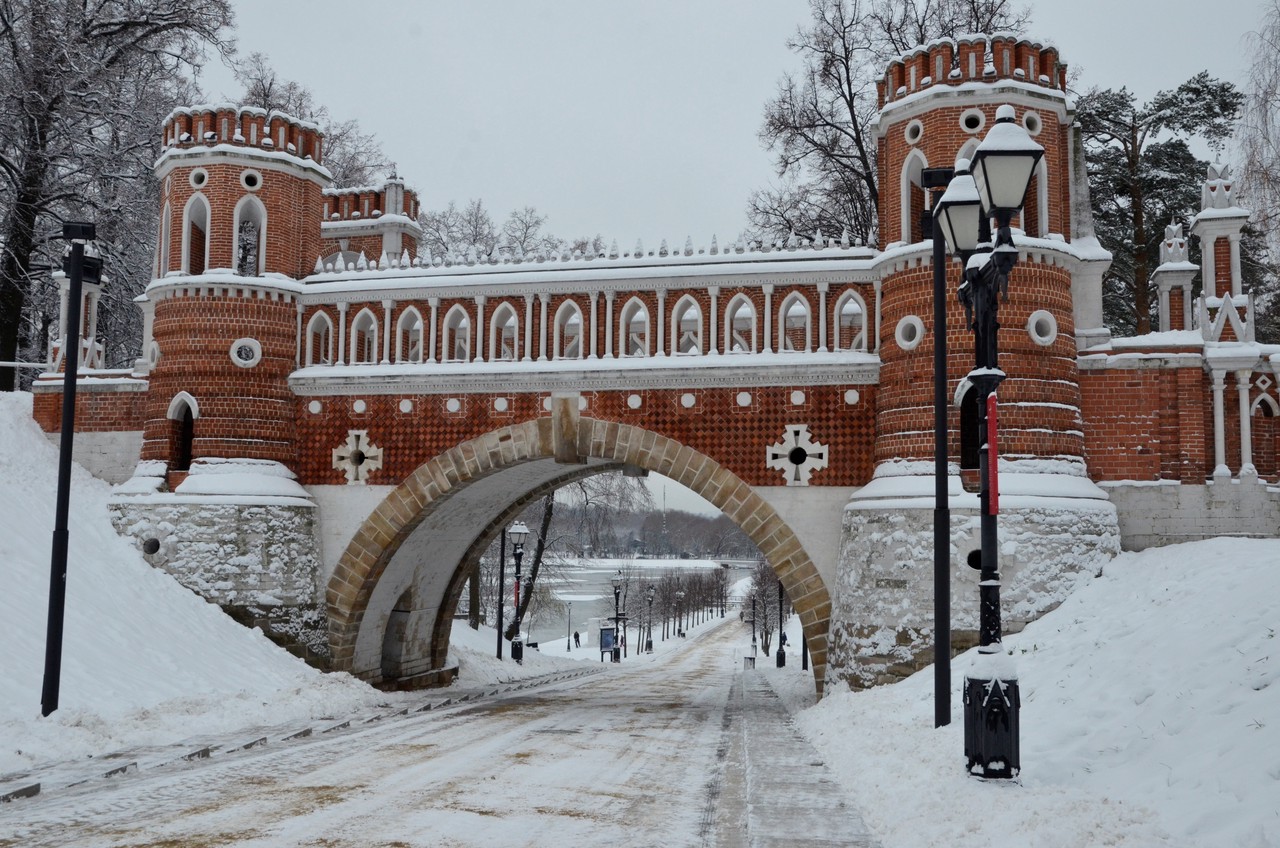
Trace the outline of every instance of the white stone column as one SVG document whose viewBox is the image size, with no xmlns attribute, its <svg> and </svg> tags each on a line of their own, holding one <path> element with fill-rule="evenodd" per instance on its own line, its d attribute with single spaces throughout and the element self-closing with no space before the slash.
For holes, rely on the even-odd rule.
<svg viewBox="0 0 1280 848">
<path fill-rule="evenodd" d="M 665 290 L 660 289 L 656 291 L 657 299 L 657 318 L 656 325 L 657 335 L 656 356 L 666 356 L 665 343 L 665 336 L 664 332 L 666 323 L 668 319 L 665 306 Z"/>
<path fill-rule="evenodd" d="M 439 299 L 435 297 L 429 298 L 430 314 L 429 341 L 429 354 L 426 361 L 433 363 L 437 362 L 436 355 L 438 338 L 437 333 Z"/>
<path fill-rule="evenodd" d="M 389 299 L 383 299 L 382 304 L 384 309 L 383 336 L 381 364 L 388 364 L 392 361 L 390 355 L 391 349 L 391 336 L 392 313 L 393 301 Z"/>
<path fill-rule="evenodd" d="M 548 314 L 549 293 L 539 293 L 540 307 L 540 348 L 538 361 L 547 361 Z"/>
<path fill-rule="evenodd" d="M 485 325 L 484 314 L 485 296 L 481 295 L 477 295 L 474 299 L 476 304 L 476 353 L 473 361 L 481 362 L 485 361 L 484 350 L 484 329 Z"/>
<path fill-rule="evenodd" d="M 773 353 L 772 340 L 772 334 L 773 314 L 772 301 L 773 285 L 767 284 L 763 286 L 765 298 L 765 303 L 763 313 L 763 351 L 767 353 Z"/>
<path fill-rule="evenodd" d="M 881 281 L 877 279 L 873 283 L 875 298 L 875 313 L 874 328 L 875 334 L 874 347 L 870 344 L 864 344 L 865 349 L 872 352 L 879 353 L 880 349 L 881 326 L 882 322 L 882 285 Z"/>
<path fill-rule="evenodd" d="M 1159 288 L 1159 303 L 1158 307 L 1159 329 L 1162 332 L 1169 331 L 1171 327 L 1170 320 L 1170 289 L 1162 284 Z"/>
<path fill-rule="evenodd" d="M 606 300 L 605 329 L 605 347 L 604 358 L 609 359 L 614 358 L 613 345 L 613 322 L 614 292 L 606 290 L 605 295 Z"/>
<path fill-rule="evenodd" d="M 592 360 L 597 358 L 598 305 L 598 292 L 592 291 L 590 295 L 591 304 L 590 341 L 587 358 Z"/>
<path fill-rule="evenodd" d="M 346 331 L 348 304 L 344 302 L 337 303 L 339 313 L 338 344 L 338 348 L 337 365 L 346 365 L 345 353 Z"/>
<path fill-rule="evenodd" d="M 1207 297 L 1213 297 L 1218 295 L 1215 265 L 1215 251 L 1216 237 L 1210 237 L 1207 246 L 1202 238 L 1202 293 Z"/>
<path fill-rule="evenodd" d="M 1257 472 L 1252 462 L 1251 443 L 1251 425 L 1249 395 L 1251 384 L 1251 369 L 1243 369 L 1234 371 L 1237 385 L 1239 403 L 1241 456 L 1240 476 L 1256 476 Z"/>
<path fill-rule="evenodd" d="M 525 298 L 524 322 L 525 326 L 525 348 L 524 361 L 532 361 L 533 357 L 532 352 L 532 337 L 533 325 L 532 321 L 533 311 L 533 295 L 526 293 Z"/>
<path fill-rule="evenodd" d="M 707 347 L 708 355 L 717 355 L 719 346 L 718 341 L 718 301 L 719 287 L 712 286 L 708 288 L 710 307 L 710 321 L 709 325 L 710 337 Z"/>
<path fill-rule="evenodd" d="M 1225 462 L 1224 404 L 1224 384 L 1225 372 L 1213 370 L 1211 374 L 1213 387 L 1214 445 L 1214 477 L 1229 477 L 1230 473 Z"/>
<path fill-rule="evenodd" d="M 828 322 L 827 305 L 827 297 L 829 289 L 829 283 L 822 282 L 818 284 L 819 299 L 818 346 L 818 352 L 827 352 L 827 326 Z"/>
</svg>

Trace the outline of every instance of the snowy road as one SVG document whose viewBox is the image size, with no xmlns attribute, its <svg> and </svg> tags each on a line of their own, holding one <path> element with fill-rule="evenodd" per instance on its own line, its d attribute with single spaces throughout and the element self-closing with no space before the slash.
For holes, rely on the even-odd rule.
<svg viewBox="0 0 1280 848">
<path fill-rule="evenodd" d="M 283 748 L 268 746 L 50 793 L 0 810 L 0 846 L 273 846 L 360 846 L 741 845 L 770 843 L 747 834 L 749 772 L 742 728 L 741 624 L 731 619 L 663 659 L 636 658 L 585 679 L 369 725 L 334 737 L 320 736 Z"/>
</svg>

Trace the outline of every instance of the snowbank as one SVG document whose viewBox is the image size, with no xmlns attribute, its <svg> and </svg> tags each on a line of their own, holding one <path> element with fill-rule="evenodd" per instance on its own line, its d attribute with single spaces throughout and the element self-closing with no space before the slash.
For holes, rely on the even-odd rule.
<svg viewBox="0 0 1280 848">
<path fill-rule="evenodd" d="M 268 641 L 259 631 L 245 629 L 147 563 L 138 551 L 112 529 L 105 504 L 111 488 L 76 466 L 73 474 L 65 631 L 59 709 L 46 719 L 40 716 L 56 474 L 57 451 L 32 420 L 29 393 L 0 394 L 0 522 L 0 632 L 5 658 L 0 670 L 0 774 L 27 768 L 36 763 L 102 753 L 128 746 L 172 743 L 199 734 L 348 712 L 389 697 L 346 675 L 322 675 Z"/>
<path fill-rule="evenodd" d="M 798 714 L 798 724 L 851 789 L 865 817 L 887 848 L 917 848 L 924 845 L 1169 846 L 1269 848 L 1280 844 L 1280 623 L 1273 604 L 1280 595 L 1280 541 L 1223 538 L 1121 555 L 1055 610 L 1005 642 L 1017 662 L 1022 690 L 1022 776 L 1019 784 L 987 783 L 965 776 L 960 684 L 974 652 L 955 659 L 952 725 L 934 730 L 932 666 L 898 685 L 859 692 L 831 691 L 822 702 Z M 787 676 L 786 685 L 793 698 L 805 691 Z"/>
</svg>

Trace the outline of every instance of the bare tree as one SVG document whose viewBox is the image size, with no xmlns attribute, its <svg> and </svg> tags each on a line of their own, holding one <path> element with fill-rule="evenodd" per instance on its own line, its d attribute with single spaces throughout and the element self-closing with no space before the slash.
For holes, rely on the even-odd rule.
<svg viewBox="0 0 1280 848">
<path fill-rule="evenodd" d="M 1023 29 L 1029 22 L 1029 13 L 1009 0 L 810 0 L 810 23 L 798 29 L 787 46 L 803 60 L 801 72 L 784 76 L 773 99 L 767 103 L 759 138 L 774 154 L 780 185 L 754 191 L 748 205 L 748 218 L 756 229 L 769 237 L 784 237 L 791 232 L 839 234 L 845 230 L 858 242 L 874 242 L 878 201 L 875 147 L 870 128 L 878 109 L 875 84 L 889 58 L 938 37 L 967 33 Z"/>
<path fill-rule="evenodd" d="M 298 82 L 280 77 L 263 53 L 251 53 L 237 64 L 236 79 L 244 88 L 241 99 L 244 104 L 268 110 L 277 110 L 320 125 L 325 135 L 325 165 L 333 176 L 335 185 L 341 187 L 372 185 L 380 178 L 393 171 L 394 167 L 373 134 L 363 133 L 357 120 L 339 121 L 332 116 L 324 105 L 317 104 L 312 92 Z"/>
<path fill-rule="evenodd" d="M 459 208 L 453 200 L 444 209 L 421 212 L 419 222 L 424 229 L 423 243 L 435 257 L 451 256 L 461 258 L 474 250 L 474 258 L 488 258 L 498 245 L 498 234 L 492 218 L 481 199 L 472 199 L 465 207 Z"/>
<path fill-rule="evenodd" d="M 234 46 L 227 33 L 233 18 L 228 0 L 99 0 L 93 4 L 63 0 L 0 0 L 0 181 L 0 360 L 15 360 L 25 335 L 42 323 L 25 313 L 28 294 L 40 277 L 40 267 L 58 264 L 43 242 L 60 221 L 74 216 L 99 217 L 102 203 L 108 209 L 123 196 L 109 185 L 123 170 L 134 180 L 146 180 L 150 170 L 126 172 L 143 150 L 154 150 L 155 123 L 135 133 L 138 101 L 130 96 L 177 84 L 203 60 L 205 48 L 229 53 Z M 17 384 L 13 369 L 0 369 L 0 390 L 13 390 Z M 107 273 L 115 273 L 114 263 L 108 263 Z"/>
</svg>

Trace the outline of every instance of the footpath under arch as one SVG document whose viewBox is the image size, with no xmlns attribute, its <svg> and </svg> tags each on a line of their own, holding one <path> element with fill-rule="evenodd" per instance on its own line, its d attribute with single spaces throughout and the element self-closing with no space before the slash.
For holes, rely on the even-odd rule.
<svg viewBox="0 0 1280 848">
<path fill-rule="evenodd" d="M 544 492 L 581 477 L 632 465 L 679 481 L 718 508 L 754 542 L 775 571 L 801 621 L 819 695 L 825 680 L 831 597 L 817 569 L 793 531 L 751 487 L 712 458 L 655 432 L 624 424 L 565 414 L 505 426 L 460 444 L 421 465 L 391 492 L 359 527 L 340 558 L 327 585 L 326 598 L 333 667 L 366 678 L 378 678 L 387 615 L 369 613 L 385 609 L 410 586 L 415 565 L 396 555 L 406 548 L 427 550 L 443 527 L 466 537 L 434 570 L 431 633 L 431 668 L 441 668 L 447 647 L 449 617 L 464 579 L 463 565 L 480 552 L 522 505 Z M 459 505 L 468 502 L 474 507 L 466 516 L 473 519 L 477 502 L 488 509 L 479 520 L 463 521 Z"/>
</svg>

